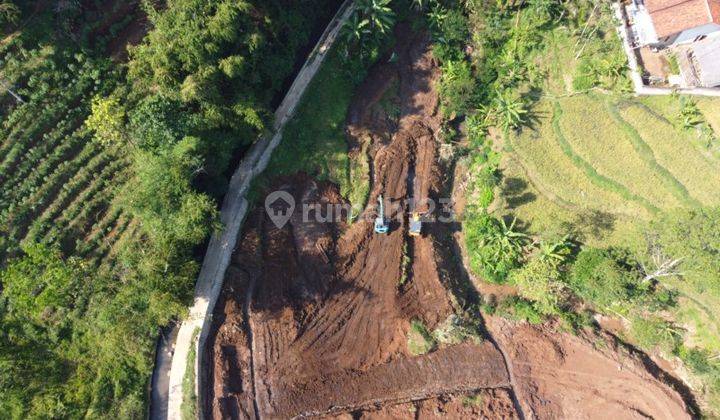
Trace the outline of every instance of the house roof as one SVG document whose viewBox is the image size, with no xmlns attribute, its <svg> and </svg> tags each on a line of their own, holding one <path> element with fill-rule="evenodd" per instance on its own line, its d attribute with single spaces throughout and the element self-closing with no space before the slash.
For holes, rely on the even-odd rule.
<svg viewBox="0 0 720 420">
<path fill-rule="evenodd" d="M 661 38 L 672 35 L 685 30 L 711 23 L 720 23 L 720 0 L 645 0 L 645 6 L 649 13 L 653 21 L 657 35 Z"/>
<path fill-rule="evenodd" d="M 704 42 L 697 43 L 693 48 L 692 54 L 699 74 L 698 75 L 702 86 L 709 87 L 714 87 L 720 85 L 720 60 L 720 39 L 715 38 Z"/>
</svg>

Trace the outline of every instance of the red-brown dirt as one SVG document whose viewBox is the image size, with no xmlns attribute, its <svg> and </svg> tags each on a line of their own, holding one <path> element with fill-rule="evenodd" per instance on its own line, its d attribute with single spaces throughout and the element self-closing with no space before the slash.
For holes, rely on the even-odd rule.
<svg viewBox="0 0 720 420">
<path fill-rule="evenodd" d="M 335 420 L 347 420 L 362 419 L 375 420 L 406 419 L 410 418 L 421 419 L 447 418 L 456 419 L 484 419 L 503 420 L 518 419 L 508 389 L 492 389 L 463 394 L 447 394 L 437 397 L 397 404 L 389 404 L 378 408 L 324 417 Z"/>
<path fill-rule="evenodd" d="M 214 314 L 208 352 L 203 408 L 208 418 L 288 418 L 298 416 L 336 416 L 340 418 L 532 418 L 582 418 L 604 413 L 623 418 L 645 415 L 661 418 L 682 418 L 686 407 L 677 393 L 645 372 L 639 364 L 620 364 L 585 341 L 550 330 L 491 319 L 489 327 L 496 339 L 445 346 L 424 355 L 411 357 L 407 345 L 411 319 L 419 319 L 431 330 L 452 313 L 463 274 L 460 258 L 452 255 L 453 224 L 428 223 L 422 237 L 408 235 L 407 207 L 389 208 L 390 232 L 384 236 L 373 233 L 374 204 L 381 193 L 387 202 L 399 203 L 412 196 L 421 199 L 446 193 L 444 171 L 437 158 L 440 121 L 434 84 L 439 73 L 429 51 L 427 35 L 398 30 L 397 61 L 380 60 L 361 87 L 348 113 L 348 142 L 350 155 L 366 148 L 370 157 L 373 183 L 365 214 L 350 226 L 341 220 L 326 223 L 328 205 L 345 203 L 335 186 L 302 174 L 275 180 L 274 189 L 292 194 L 296 209 L 286 226 L 277 229 L 262 207 L 251 213 L 243 229 Z M 401 116 L 395 125 L 376 109 L 378 101 L 392 84 L 397 82 Z M 410 259 L 405 270 L 406 281 L 400 285 L 405 263 L 405 248 Z"/>
<path fill-rule="evenodd" d="M 508 356 L 514 375 L 516 393 L 524 408 L 525 414 L 538 418 L 569 418 L 578 419 L 601 418 L 676 419 L 690 418 L 686 404 L 678 393 L 651 375 L 641 361 L 635 355 L 614 345 L 608 337 L 587 332 L 578 336 L 558 333 L 546 326 L 514 325 L 503 319 L 488 318 L 488 327 Z"/>
<path fill-rule="evenodd" d="M 407 347 L 407 333 L 411 319 L 420 319 L 431 329 L 452 312 L 451 300 L 441 280 L 432 236 L 410 238 L 407 231 L 407 208 L 398 205 L 387 208 L 392 230 L 387 235 L 374 235 L 372 217 L 363 217 L 348 227 L 342 220 L 334 223 L 317 222 L 327 215 L 326 205 L 344 203 L 335 186 L 317 182 L 302 174 L 277 181 L 275 186 L 292 194 L 299 209 L 320 205 L 320 210 L 295 211 L 288 224 L 279 230 L 259 208 L 246 223 L 214 319 L 217 330 L 211 338 L 213 365 L 210 374 L 212 387 L 206 409 L 214 417 L 253 417 L 249 402 L 255 399 L 257 412 L 264 417 L 280 417 L 362 409 L 381 403 L 403 401 L 454 392 L 509 386 L 508 377 L 501 355 L 491 343 L 453 345 L 419 357 L 410 357 Z M 436 158 L 437 96 L 432 87 L 438 72 L 429 52 L 426 35 L 402 36 L 396 48 L 398 63 L 374 68 L 353 108 L 348 118 L 349 143 L 371 140 L 373 182 L 368 203 L 375 204 L 380 193 L 388 203 L 400 204 L 410 196 L 429 197 L 439 189 L 439 169 Z M 380 114 L 364 111 L 373 107 L 393 81 L 397 77 L 402 116 L 391 139 L 377 134 L 375 128 L 383 124 Z M 404 249 L 408 249 L 411 262 L 402 288 Z M 249 306 L 244 297 L 255 284 Z M 376 211 L 372 205 L 365 212 L 371 216 Z"/>
</svg>

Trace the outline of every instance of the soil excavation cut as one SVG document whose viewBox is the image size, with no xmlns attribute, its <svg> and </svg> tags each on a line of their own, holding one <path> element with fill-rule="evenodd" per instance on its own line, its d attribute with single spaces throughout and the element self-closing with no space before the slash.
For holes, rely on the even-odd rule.
<svg viewBox="0 0 720 420">
<path fill-rule="evenodd" d="M 554 367 L 541 359 L 519 360 L 524 347 L 510 339 L 501 341 L 516 348 L 502 351 L 492 338 L 439 347 L 424 355 L 412 356 L 407 346 L 411 320 L 420 320 L 430 331 L 456 311 L 452 294 L 464 268 L 447 254 L 455 225 L 429 222 L 420 237 L 408 235 L 408 211 L 428 211 L 421 207 L 425 198 L 439 199 L 449 172 L 437 159 L 440 124 L 437 93 L 434 88 L 439 72 L 429 50 L 428 37 L 401 26 L 397 32 L 396 60 L 382 59 L 370 72 L 348 111 L 348 146 L 350 157 L 366 151 L 370 162 L 372 186 L 364 213 L 351 225 L 335 206 L 346 204 L 335 185 L 301 174 L 276 180 L 273 189 L 286 191 L 295 199 L 295 210 L 288 223 L 278 229 L 262 207 L 255 210 L 246 220 L 214 315 L 204 372 L 203 409 L 207 418 L 290 418 L 300 416 L 337 416 L 341 418 L 423 418 L 445 416 L 457 418 L 522 418 L 530 400 L 551 394 L 537 394 L 524 378 Z M 392 84 L 397 84 L 401 118 L 392 122 L 377 104 Z M 388 234 L 374 234 L 375 205 L 380 194 L 385 199 L 390 227 Z M 519 400 L 505 357 L 516 363 L 538 364 L 537 370 L 520 370 L 523 402 Z M 655 413 L 639 403 L 656 403 L 645 392 L 633 397 L 642 413 Z M 595 357 L 592 348 L 576 345 L 576 358 Z M 654 383 L 671 402 L 677 402 L 672 390 L 658 382 Z M 412 197 L 420 204 L 414 210 L 399 204 Z M 668 414 L 681 414 L 683 405 L 668 405 Z M 609 371 L 619 387 L 628 377 Z M 590 396 L 594 382 L 588 379 L 583 385 Z M 552 344 L 564 336 L 538 338 Z M 557 387 L 576 386 L 578 382 L 559 382 Z M 562 408 L 570 402 L 560 399 L 552 402 Z M 547 413 L 572 414 L 576 412 L 554 410 Z M 637 375 L 638 385 L 647 378 Z"/>
</svg>

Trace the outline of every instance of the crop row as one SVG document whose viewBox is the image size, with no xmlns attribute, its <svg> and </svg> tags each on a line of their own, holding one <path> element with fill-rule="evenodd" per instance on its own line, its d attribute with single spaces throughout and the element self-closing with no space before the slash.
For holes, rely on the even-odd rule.
<svg viewBox="0 0 720 420">
<path fill-rule="evenodd" d="M 76 195 L 72 202 L 68 206 L 64 207 L 62 213 L 55 219 L 44 219 L 45 225 L 43 231 L 47 231 L 43 241 L 52 241 L 59 238 L 69 231 L 79 227 L 78 232 L 84 235 L 90 228 L 88 225 L 88 216 L 100 206 L 106 207 L 112 199 L 117 191 L 113 186 L 113 182 L 117 177 L 118 173 L 125 167 L 125 162 L 118 160 L 108 163 L 99 175 L 94 177 L 92 181 L 83 191 Z M 49 230 L 47 224 L 51 226 Z"/>
<path fill-rule="evenodd" d="M 17 162 L 26 152 L 30 148 L 34 146 L 41 134 L 60 124 L 63 120 L 63 116 L 67 116 L 67 110 L 73 108 L 86 92 L 84 91 L 78 96 L 65 95 L 54 102 L 45 109 L 42 114 L 37 116 L 27 128 L 19 135 L 14 130 L 15 137 L 11 136 L 6 139 L 6 144 L 12 144 L 7 151 L 0 166 L 0 179 L 4 178 L 8 172 L 13 169 Z"/>
<path fill-rule="evenodd" d="M 98 151 L 96 145 L 88 141 L 86 134 L 81 130 L 77 130 L 69 136 L 65 138 L 65 142 L 58 147 L 54 149 L 52 153 L 39 163 L 34 169 L 21 183 L 13 185 L 6 184 L 0 197 L 0 211 L 4 210 L 14 202 L 22 201 L 22 198 L 38 190 L 44 184 L 49 181 L 51 176 L 58 171 L 63 162 L 70 161 L 79 158 L 85 161 Z"/>
<path fill-rule="evenodd" d="M 18 185 L 24 179 L 44 161 L 53 157 L 56 153 L 58 149 L 65 150 L 63 146 L 73 140 L 71 131 L 81 124 L 83 115 L 79 110 L 74 110 L 69 112 L 67 117 L 62 120 L 52 131 L 44 133 L 40 142 L 28 150 L 14 170 L 7 174 L 5 178 L 0 173 L 0 184 L 4 187 L 0 192 L 0 197 L 5 197 L 12 191 L 14 186 Z"/>
<path fill-rule="evenodd" d="M 84 149 L 74 160 L 61 162 L 55 171 L 47 178 L 43 184 L 32 193 L 22 198 L 20 202 L 11 204 L 0 216 L 0 223 L 6 226 L 11 237 L 17 240 L 16 233 L 24 231 L 26 224 L 28 224 L 50 204 L 54 198 L 59 192 L 81 168 L 92 169 L 96 166 L 89 163 L 86 165 L 87 158 L 91 156 Z M 95 147 L 90 147 L 90 153 L 93 155 L 96 151 Z M 95 157 L 95 163 L 99 164 L 104 161 Z"/>
<path fill-rule="evenodd" d="M 65 183 L 61 187 L 51 203 L 47 207 L 38 218 L 34 220 L 28 236 L 35 237 L 39 231 L 57 216 L 77 195 L 81 191 L 100 175 L 108 162 L 108 155 L 100 154 L 93 157 L 87 164 L 83 166 Z"/>
</svg>

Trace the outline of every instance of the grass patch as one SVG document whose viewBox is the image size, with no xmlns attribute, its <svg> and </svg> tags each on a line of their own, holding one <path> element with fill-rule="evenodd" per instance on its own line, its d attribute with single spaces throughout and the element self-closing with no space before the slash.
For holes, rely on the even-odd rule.
<svg viewBox="0 0 720 420">
<path fill-rule="evenodd" d="M 698 100 L 697 104 L 703 115 L 710 125 L 715 133 L 720 134 L 720 99 L 714 98 L 702 98 Z"/>
<path fill-rule="evenodd" d="M 312 176 L 338 184 L 342 195 L 351 201 L 354 206 L 364 207 L 369 190 L 369 166 L 364 151 L 357 158 L 349 159 L 345 128 L 345 121 L 348 109 L 354 93 L 355 85 L 352 78 L 348 76 L 339 53 L 333 49 L 311 83 L 299 105 L 295 115 L 285 128 L 282 141 L 274 153 L 266 173 L 276 176 L 290 175 L 302 170 Z"/>
<path fill-rule="evenodd" d="M 433 350 L 437 347 L 437 343 L 432 335 L 421 321 L 416 320 L 411 321 L 410 330 L 408 334 L 408 351 L 415 356 L 425 354 Z"/>
<path fill-rule="evenodd" d="M 195 390 L 196 377 L 195 372 L 195 365 L 197 353 L 196 345 L 195 345 L 200 329 L 196 328 L 193 332 L 191 341 L 192 343 L 186 363 L 186 371 L 183 380 L 182 388 L 183 398 L 181 406 L 181 415 L 183 420 L 192 420 L 197 418 L 197 396 Z"/>
<path fill-rule="evenodd" d="M 484 401 L 483 398 L 482 394 L 478 393 L 470 395 L 467 395 L 462 398 L 462 405 L 467 408 L 472 407 L 480 407 L 482 406 Z"/>
</svg>

